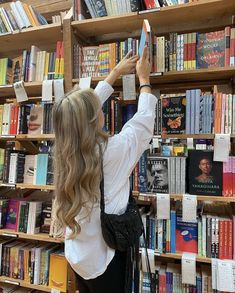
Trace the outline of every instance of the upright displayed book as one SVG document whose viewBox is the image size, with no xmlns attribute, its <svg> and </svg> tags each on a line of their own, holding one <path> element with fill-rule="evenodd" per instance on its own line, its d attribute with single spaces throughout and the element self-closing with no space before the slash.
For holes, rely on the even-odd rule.
<svg viewBox="0 0 235 293">
<path fill-rule="evenodd" d="M 140 57 L 142 56 L 144 47 L 147 46 L 149 50 L 150 54 L 148 55 L 151 56 L 151 48 L 152 44 L 151 39 L 151 27 L 147 19 L 144 19 L 143 22 L 141 33 L 139 46 L 138 53 Z"/>
</svg>

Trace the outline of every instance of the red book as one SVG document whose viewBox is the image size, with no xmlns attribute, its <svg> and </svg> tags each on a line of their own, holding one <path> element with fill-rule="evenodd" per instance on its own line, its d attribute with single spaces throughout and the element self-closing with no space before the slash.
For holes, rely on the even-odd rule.
<svg viewBox="0 0 235 293">
<path fill-rule="evenodd" d="M 230 220 L 228 222 L 228 255 L 227 259 L 233 259 L 233 222 L 234 221 Z"/>
<path fill-rule="evenodd" d="M 223 196 L 226 197 L 228 196 L 228 162 L 223 162 Z"/>
<path fill-rule="evenodd" d="M 15 107 L 12 103 L 10 106 L 10 129 L 9 134 L 12 135 L 14 134 L 14 130 L 13 132 L 14 124 L 13 126 L 14 120 L 14 115 Z"/>
<path fill-rule="evenodd" d="M 219 259 L 224 259 L 224 228 L 225 228 L 224 224 L 224 220 L 221 220 L 220 218 L 219 223 L 219 257 L 218 255 Z"/>
<path fill-rule="evenodd" d="M 148 9 L 156 8 L 157 6 L 155 0 L 144 0 L 147 10 Z"/>
<path fill-rule="evenodd" d="M 13 132 L 14 130 L 14 134 L 17 134 L 18 124 L 19 109 L 20 107 L 19 106 L 15 106 L 15 111 L 14 115 L 15 113 L 14 118 L 14 124 L 13 122 L 14 127 Z"/>
<path fill-rule="evenodd" d="M 228 229 L 229 231 L 228 226 L 228 220 L 224 220 L 224 259 L 227 259 L 228 257 Z"/>
<path fill-rule="evenodd" d="M 235 259 L 235 216 L 233 216 L 233 259 Z"/>
<path fill-rule="evenodd" d="M 235 156 L 233 156 L 232 159 L 232 174 L 233 180 L 232 178 L 233 186 L 233 196 L 235 196 Z"/>
<path fill-rule="evenodd" d="M 198 223 L 196 222 L 184 222 L 182 221 L 182 217 L 177 215 L 176 224 L 176 251 L 179 252 L 187 252 L 198 253 Z"/>
<path fill-rule="evenodd" d="M 225 66 L 230 66 L 230 39 L 231 29 L 228 25 L 228 27 L 225 27 Z"/>
</svg>

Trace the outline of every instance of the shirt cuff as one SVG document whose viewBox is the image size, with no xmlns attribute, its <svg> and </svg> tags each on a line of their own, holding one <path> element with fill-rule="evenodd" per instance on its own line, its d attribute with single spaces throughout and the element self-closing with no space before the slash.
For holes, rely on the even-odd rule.
<svg viewBox="0 0 235 293">
<path fill-rule="evenodd" d="M 148 93 L 141 93 L 139 97 L 138 108 L 138 112 L 144 112 L 148 111 L 156 113 L 155 112 L 155 110 L 157 101 L 157 97 L 152 94 Z"/>
<path fill-rule="evenodd" d="M 114 91 L 113 87 L 107 82 L 105 81 L 100 81 L 96 87 L 95 89 L 95 93 L 97 94 L 100 99 L 102 104 L 111 96 Z"/>
</svg>

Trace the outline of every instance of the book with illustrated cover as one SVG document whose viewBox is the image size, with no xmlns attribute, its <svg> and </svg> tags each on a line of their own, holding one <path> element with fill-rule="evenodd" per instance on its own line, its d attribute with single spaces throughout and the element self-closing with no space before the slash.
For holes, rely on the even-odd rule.
<svg viewBox="0 0 235 293">
<path fill-rule="evenodd" d="M 162 100 L 162 133 L 165 134 L 178 134 L 185 133 L 185 128 L 186 106 L 186 97 L 163 97 Z"/>
<path fill-rule="evenodd" d="M 225 30 L 220 30 L 222 31 L 218 31 L 206 33 L 202 33 L 198 35 L 198 61 L 197 68 L 205 68 L 220 67 L 224 67 L 225 65 Z"/>
<path fill-rule="evenodd" d="M 164 157 L 160 157 L 150 156 L 147 159 L 147 178 L 148 182 L 147 184 L 148 192 L 159 193 L 169 193 L 169 158 Z"/>
<path fill-rule="evenodd" d="M 198 223 L 196 222 L 183 222 L 182 219 L 181 215 L 177 215 L 176 218 L 176 251 L 179 252 L 185 252 L 198 253 Z"/>
<path fill-rule="evenodd" d="M 199 195 L 205 195 L 222 196 L 222 186 L 223 166 L 223 162 L 217 162 L 213 161 L 213 151 L 195 150 L 189 150 L 188 153 L 188 190 L 190 194 Z"/>
</svg>

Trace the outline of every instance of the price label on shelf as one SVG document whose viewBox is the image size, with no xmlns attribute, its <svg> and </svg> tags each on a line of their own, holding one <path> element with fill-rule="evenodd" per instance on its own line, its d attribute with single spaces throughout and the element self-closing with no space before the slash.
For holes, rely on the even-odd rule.
<svg viewBox="0 0 235 293">
<path fill-rule="evenodd" d="M 60 293 L 62 291 L 57 290 L 59 289 L 52 288 L 51 291 L 51 293 Z"/>
<path fill-rule="evenodd" d="M 183 200 L 182 204 L 183 208 L 182 209 L 183 213 L 182 214 L 182 218 L 184 222 L 197 222 L 197 199 L 196 195 L 183 194 Z"/>
<path fill-rule="evenodd" d="M 181 262 L 182 270 L 182 282 L 183 284 L 187 284 L 196 285 L 196 254 L 190 253 L 185 253 L 185 251 L 182 255 L 182 264 Z"/>
<path fill-rule="evenodd" d="M 17 102 L 23 102 L 28 100 L 28 97 L 24 87 L 24 83 L 23 81 L 19 81 L 19 82 L 14 83 L 14 89 L 16 97 Z"/>
<path fill-rule="evenodd" d="M 157 194 L 156 198 L 157 204 L 157 219 L 170 219 L 170 195 L 168 194 Z"/>
<path fill-rule="evenodd" d="M 52 92 L 53 88 L 52 85 L 53 81 L 51 80 L 44 80 L 42 86 L 42 101 L 47 102 L 52 102 Z"/>
</svg>

